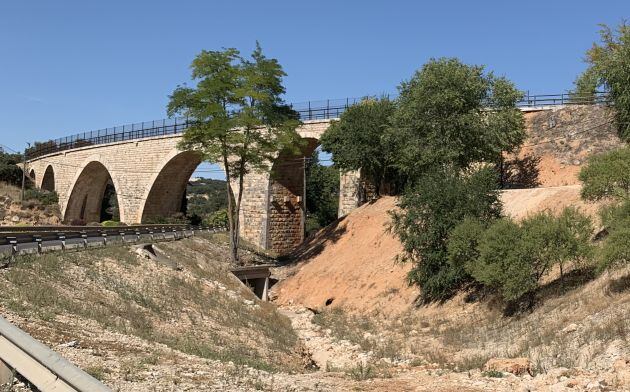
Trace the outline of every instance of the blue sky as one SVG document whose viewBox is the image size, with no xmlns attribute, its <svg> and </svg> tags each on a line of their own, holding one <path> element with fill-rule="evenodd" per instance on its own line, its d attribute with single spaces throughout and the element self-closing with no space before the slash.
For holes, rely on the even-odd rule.
<svg viewBox="0 0 630 392">
<path fill-rule="evenodd" d="M 2 0 L 0 6 L 0 143 L 22 150 L 27 141 L 42 140 L 94 129 L 164 117 L 168 96 L 177 85 L 189 80 L 189 63 L 200 50 L 234 46 L 246 54 L 252 50 L 256 40 L 260 41 L 266 54 L 279 60 L 288 74 L 285 80 L 287 101 L 295 102 L 394 92 L 397 86 L 431 57 L 455 56 L 470 64 L 485 64 L 487 68 L 514 81 L 519 88 L 536 93 L 558 93 L 570 89 L 575 78 L 585 67 L 582 61 L 584 53 L 598 37 L 598 23 L 616 25 L 624 18 L 630 18 L 630 1 L 451 1 L 270 1 L 116 1 L 57 1 Z"/>
</svg>

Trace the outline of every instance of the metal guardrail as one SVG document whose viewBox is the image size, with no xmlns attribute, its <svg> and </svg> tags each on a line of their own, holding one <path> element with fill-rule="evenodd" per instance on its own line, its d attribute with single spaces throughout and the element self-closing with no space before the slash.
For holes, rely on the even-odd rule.
<svg viewBox="0 0 630 392">
<path fill-rule="evenodd" d="M 128 226 L 107 228 L 99 227 L 65 227 L 61 226 L 43 227 L 0 227 L 0 254 L 7 254 L 13 256 L 22 253 L 42 253 L 56 247 L 63 251 L 70 248 L 87 248 L 95 245 L 108 246 L 114 238 L 123 243 L 135 243 L 144 239 L 154 241 L 184 238 L 189 233 L 193 234 L 198 231 L 218 232 L 227 230 L 223 227 L 196 227 L 185 225 L 139 225 L 137 226 Z"/>
<path fill-rule="evenodd" d="M 56 391 L 95 392 L 112 392 L 109 388 L 56 353 L 20 329 L 10 323 L 0 316 L 0 359 L 35 386 L 41 392 Z"/>
<path fill-rule="evenodd" d="M 187 118 L 176 117 L 171 118 L 124 125 L 93 131 L 86 132 L 43 142 L 37 142 L 25 151 L 26 159 L 31 160 L 49 154 L 87 146 L 105 144 L 162 136 L 173 135 L 182 133 L 195 121 Z M 375 96 L 365 96 L 367 97 L 303 102 L 290 105 L 298 114 L 301 121 L 321 120 L 338 118 L 349 107 L 367 98 L 375 98 Z M 523 97 L 516 105 L 524 108 L 557 105 L 568 105 L 601 104 L 607 102 L 607 94 L 599 92 L 592 96 L 578 96 L 568 93 L 540 95 L 530 95 L 529 92 L 524 92 Z"/>
</svg>

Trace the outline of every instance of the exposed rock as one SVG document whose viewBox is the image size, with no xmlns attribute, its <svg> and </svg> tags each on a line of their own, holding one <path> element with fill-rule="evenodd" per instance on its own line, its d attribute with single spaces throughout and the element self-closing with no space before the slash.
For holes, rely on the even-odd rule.
<svg viewBox="0 0 630 392">
<path fill-rule="evenodd" d="M 622 358 L 614 362 L 613 367 L 615 375 L 615 380 L 618 385 L 625 387 L 630 388 L 630 358 Z"/>
<path fill-rule="evenodd" d="M 488 360 L 484 366 L 484 370 L 488 371 L 492 371 L 507 372 L 517 375 L 522 375 L 526 374 L 533 375 L 531 362 L 526 358 L 493 358 Z"/>
</svg>

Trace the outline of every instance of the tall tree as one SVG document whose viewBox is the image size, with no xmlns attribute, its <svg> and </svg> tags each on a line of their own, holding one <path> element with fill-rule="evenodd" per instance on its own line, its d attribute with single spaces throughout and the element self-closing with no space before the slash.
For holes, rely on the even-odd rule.
<svg viewBox="0 0 630 392">
<path fill-rule="evenodd" d="M 511 82 L 502 77 L 496 77 L 491 73 L 485 74 L 482 66 L 471 66 L 461 63 L 458 59 L 442 58 L 430 60 L 408 81 L 402 83 L 400 87 L 399 106 L 392 118 L 392 139 L 395 146 L 398 168 L 412 177 L 420 175 L 435 166 L 452 165 L 463 169 L 476 162 L 487 162 L 498 163 L 504 151 L 510 152 L 521 144 L 525 137 L 523 115 L 515 105 L 522 95 Z"/>
<path fill-rule="evenodd" d="M 515 106 L 521 95 L 509 80 L 484 72 L 483 67 L 466 65 L 455 59 L 429 60 L 409 81 L 401 83 L 397 109 L 392 116 L 387 138 L 394 152 L 394 165 L 407 179 L 408 185 L 399 204 L 400 210 L 393 213 L 393 230 L 402 241 L 405 253 L 399 259 L 413 263 L 408 279 L 420 285 L 425 300 L 440 300 L 452 295 L 454 291 L 470 280 L 470 276 L 464 270 L 449 262 L 447 249 L 450 232 L 465 218 L 477 218 L 486 224 L 500 216 L 501 207 L 496 190 L 498 176 L 489 166 L 500 163 L 503 152 L 514 151 L 526 137 L 522 112 Z"/>
<path fill-rule="evenodd" d="M 580 96 L 591 96 L 598 90 L 603 90 L 608 94 L 611 103 L 615 109 L 618 133 L 623 140 L 630 141 L 630 26 L 623 21 L 616 30 L 604 25 L 600 31 L 601 43 L 596 43 L 587 51 L 585 60 L 589 67 L 579 76 L 575 83 L 576 87 L 574 94 Z"/>
<path fill-rule="evenodd" d="M 344 171 L 361 170 L 361 175 L 373 185 L 378 193 L 381 193 L 385 181 L 394 185 L 401 182 L 393 165 L 393 157 L 394 153 L 390 148 L 386 131 L 389 126 L 389 120 L 396 107 L 394 102 L 386 98 L 379 99 L 366 99 L 350 107 L 341 115 L 339 120 L 333 122 L 322 136 L 320 140 L 324 151 L 331 152 L 335 166 Z"/>
<path fill-rule="evenodd" d="M 295 130 L 299 123 L 299 116 L 280 97 L 286 92 L 281 80 L 286 75 L 277 60 L 265 57 L 258 42 L 249 59 L 243 58 L 238 50 L 230 48 L 219 51 L 203 51 L 192 61 L 192 80 L 197 83 L 195 87 L 178 86 L 172 94 L 167 109 L 169 116 L 182 115 L 194 120 L 194 124 L 185 131 L 178 148 L 200 152 L 205 161 L 221 163 L 225 169 L 226 178 L 228 221 L 232 260 L 238 260 L 238 251 L 240 227 L 240 214 L 245 175 L 253 171 L 269 171 L 271 162 L 281 149 L 297 149 L 299 137 Z"/>
</svg>

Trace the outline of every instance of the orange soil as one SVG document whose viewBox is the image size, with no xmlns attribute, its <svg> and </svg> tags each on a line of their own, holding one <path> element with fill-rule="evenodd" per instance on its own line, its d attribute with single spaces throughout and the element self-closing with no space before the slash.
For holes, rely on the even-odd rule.
<svg viewBox="0 0 630 392">
<path fill-rule="evenodd" d="M 276 302 L 281 305 L 298 304 L 317 309 L 325 308 L 327 300 L 333 299 L 331 306 L 341 306 L 348 310 L 365 314 L 377 312 L 386 316 L 394 316 L 403 312 L 412 305 L 418 294 L 418 288 L 407 286 L 406 277 L 411 265 L 395 263 L 395 258 L 403 250 L 399 241 L 386 231 L 389 220 L 388 212 L 396 207 L 396 197 L 385 197 L 373 203 L 362 206 L 343 219 L 323 230 L 300 249 L 300 255 L 295 265 L 283 268 L 277 273 L 287 276 L 272 289 L 277 295 Z M 517 219 L 542 210 L 560 211 L 565 206 L 573 205 L 593 216 L 598 206 L 582 202 L 579 197 L 580 185 L 562 187 L 507 190 L 502 193 L 505 213 Z"/>
</svg>

